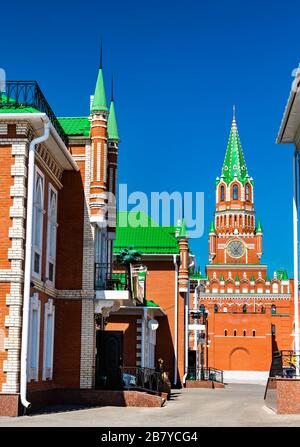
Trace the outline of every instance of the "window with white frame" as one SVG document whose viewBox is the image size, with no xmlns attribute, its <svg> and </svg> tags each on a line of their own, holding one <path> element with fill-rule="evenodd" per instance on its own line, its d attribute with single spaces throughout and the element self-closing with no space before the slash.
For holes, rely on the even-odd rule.
<svg viewBox="0 0 300 447">
<path fill-rule="evenodd" d="M 41 275 L 41 262 L 42 252 L 43 230 L 43 217 L 44 195 L 44 179 L 41 173 L 36 169 L 35 182 L 34 197 L 33 236 L 33 261 L 32 259 L 33 266 L 32 270 L 34 275 L 40 277 Z"/>
<path fill-rule="evenodd" d="M 38 381 L 39 363 L 39 355 L 40 333 L 40 303 L 39 296 L 36 292 L 30 299 L 29 318 L 29 327 L 28 350 L 28 361 L 27 365 L 28 371 L 28 381 L 33 380 Z"/>
<path fill-rule="evenodd" d="M 56 254 L 56 248 L 57 226 L 57 192 L 50 183 L 49 185 L 48 198 L 48 211 L 47 234 L 47 258 L 46 275 L 48 280 L 53 283 L 55 282 L 55 276 Z"/>
<path fill-rule="evenodd" d="M 49 299 L 45 305 L 44 316 L 44 337 L 43 360 L 43 380 L 49 379 L 51 380 L 53 376 L 53 362 L 54 340 L 54 335 L 55 313 L 55 307 L 53 304 L 53 300 Z"/>
</svg>

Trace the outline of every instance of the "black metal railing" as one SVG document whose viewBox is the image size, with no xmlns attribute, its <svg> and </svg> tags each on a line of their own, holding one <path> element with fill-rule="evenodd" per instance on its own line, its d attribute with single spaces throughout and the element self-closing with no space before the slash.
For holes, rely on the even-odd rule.
<svg viewBox="0 0 300 447">
<path fill-rule="evenodd" d="M 45 113 L 66 145 L 68 145 L 68 137 L 65 133 L 55 114 L 46 99 L 41 89 L 36 81 L 6 81 L 1 87 L 2 91 L 0 94 L 0 108 L 11 108 L 11 109 L 23 107 L 32 107 L 40 112 Z"/>
<path fill-rule="evenodd" d="M 94 274 L 94 284 L 95 290 L 128 290 L 128 272 L 114 272 L 114 264 L 106 263 L 95 263 Z"/>
<path fill-rule="evenodd" d="M 300 352 L 291 350 L 280 350 L 282 351 L 277 351 L 273 353 L 272 362 L 270 370 L 269 377 L 274 378 L 292 378 L 299 377 L 300 373 L 299 369 L 300 363 Z"/>
<path fill-rule="evenodd" d="M 122 375 L 123 389 L 137 389 L 147 391 L 156 392 L 160 391 L 162 382 L 161 373 L 154 369 L 138 367 L 121 367 Z"/>
<path fill-rule="evenodd" d="M 205 368 L 188 368 L 187 380 L 208 380 L 223 383 L 223 372 L 224 371 L 213 368 L 209 368 L 203 367 Z"/>
</svg>

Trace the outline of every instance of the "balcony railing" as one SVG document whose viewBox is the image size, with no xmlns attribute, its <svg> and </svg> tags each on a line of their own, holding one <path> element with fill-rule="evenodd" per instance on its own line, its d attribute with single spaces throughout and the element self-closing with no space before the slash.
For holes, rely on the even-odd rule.
<svg viewBox="0 0 300 447">
<path fill-rule="evenodd" d="M 136 367 L 121 367 L 122 374 L 123 386 L 124 389 L 137 389 L 149 391 L 154 392 L 159 392 L 161 389 L 162 380 L 161 377 L 161 373 L 153 369 L 148 368 Z"/>
<path fill-rule="evenodd" d="M 128 290 L 128 276 L 127 272 L 113 272 L 114 265 L 106 263 L 95 263 L 94 276 L 94 284 L 95 290 L 120 290 L 118 291 Z"/>
<path fill-rule="evenodd" d="M 55 114 L 46 99 L 37 82 L 35 81 L 7 81 L 1 85 L 2 89 L 2 93 L 0 93 L 0 108 L 8 108 L 13 109 L 31 107 L 38 110 L 38 111 L 46 114 L 55 128 L 57 132 L 66 145 L 68 145 L 68 138 L 58 120 Z"/>
<path fill-rule="evenodd" d="M 187 380 L 208 380 L 223 383 L 223 372 L 224 371 L 213 368 L 194 368 L 190 367 L 192 368 L 188 368 L 188 371 Z"/>
</svg>

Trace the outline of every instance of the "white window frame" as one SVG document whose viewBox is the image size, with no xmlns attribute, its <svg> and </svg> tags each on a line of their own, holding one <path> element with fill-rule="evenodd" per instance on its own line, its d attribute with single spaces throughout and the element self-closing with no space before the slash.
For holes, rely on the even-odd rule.
<svg viewBox="0 0 300 447">
<path fill-rule="evenodd" d="M 53 375 L 53 366 L 54 344 L 55 320 L 55 307 L 53 304 L 53 299 L 49 299 L 47 303 L 45 303 L 44 310 L 44 333 L 43 356 L 43 369 L 42 380 L 44 381 L 48 379 L 52 381 Z M 52 329 L 53 330 L 49 331 L 48 322 L 48 317 L 52 315 Z M 48 348 L 50 348 L 50 366 L 47 365 Z M 51 338 L 48 345 L 49 336 Z"/>
<path fill-rule="evenodd" d="M 48 188 L 48 202 L 47 225 L 47 242 L 46 265 L 46 275 L 47 279 L 51 284 L 55 285 L 56 258 L 57 234 L 57 219 L 58 197 L 58 192 L 50 182 Z M 55 217 L 55 240 L 54 257 L 50 257 L 50 247 L 51 239 L 50 241 L 51 231 L 51 226 L 53 223 L 51 220 L 50 209 L 51 211 L 51 190 L 55 194 L 56 198 Z M 51 281 L 49 278 L 49 262 L 53 263 L 53 278 Z"/>
<path fill-rule="evenodd" d="M 43 238 L 44 216 L 44 201 L 45 181 L 45 177 L 41 170 L 35 165 L 35 170 L 34 193 L 34 210 L 32 236 L 32 248 L 33 246 L 32 253 L 32 276 L 38 279 L 41 279 L 42 262 L 43 244 Z M 42 212 L 41 225 L 41 246 L 37 247 L 35 244 L 36 219 L 36 208 L 35 204 L 36 196 L 36 184 L 38 175 L 42 180 L 42 199 L 41 208 Z M 39 262 L 39 273 L 35 272 L 34 267 L 34 263 L 35 253 L 38 253 L 40 257 Z"/>
<path fill-rule="evenodd" d="M 29 327 L 28 348 L 27 371 L 27 378 L 28 382 L 32 380 L 38 381 L 39 371 L 39 359 L 40 337 L 40 323 L 41 307 L 41 303 L 39 299 L 39 294 L 35 292 L 30 299 L 29 320 Z M 37 312 L 36 334 L 33 334 L 33 312 Z M 35 350 L 35 354 L 36 362 L 35 368 L 31 366 L 31 362 L 33 353 L 32 348 L 36 349 Z M 35 347 L 32 346 L 33 342 L 33 338 L 35 338 Z"/>
</svg>

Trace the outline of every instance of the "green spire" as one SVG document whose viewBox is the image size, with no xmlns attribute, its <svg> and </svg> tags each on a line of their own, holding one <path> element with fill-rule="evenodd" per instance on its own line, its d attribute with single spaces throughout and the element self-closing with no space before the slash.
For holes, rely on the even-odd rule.
<svg viewBox="0 0 300 447">
<path fill-rule="evenodd" d="M 213 220 L 210 225 L 209 233 L 215 233 L 215 223 Z"/>
<path fill-rule="evenodd" d="M 113 76 L 112 78 L 112 82 L 111 101 L 110 108 L 109 112 L 107 130 L 108 128 L 108 137 L 110 140 L 114 140 L 118 141 L 120 140 L 119 136 L 117 123 L 114 104 L 113 80 Z"/>
<path fill-rule="evenodd" d="M 238 282 L 239 282 L 239 278 L 238 273 L 235 278 L 235 281 Z"/>
<path fill-rule="evenodd" d="M 248 174 L 243 152 L 237 128 L 235 117 L 235 108 L 234 110 L 233 119 L 226 151 L 224 163 L 223 163 L 221 179 L 216 180 L 218 184 L 220 180 L 224 180 L 227 185 L 236 178 L 244 185 L 248 181 L 252 181 Z"/>
<path fill-rule="evenodd" d="M 94 112 L 104 111 L 108 111 L 108 109 L 106 99 L 105 89 L 103 76 L 102 63 L 102 42 L 101 42 L 100 63 L 98 75 L 94 94 L 91 111 Z"/>
<path fill-rule="evenodd" d="M 262 228 L 260 220 L 258 219 L 255 231 L 257 233 L 263 233 L 263 228 Z"/>
<path fill-rule="evenodd" d="M 250 279 L 251 282 L 255 282 L 255 279 L 253 274 Z"/>
<path fill-rule="evenodd" d="M 220 277 L 220 281 L 223 281 L 224 283 L 224 276 L 222 274 Z"/>
<path fill-rule="evenodd" d="M 188 238 L 188 234 L 184 218 L 183 218 L 181 223 L 179 224 L 177 228 L 178 234 L 177 238 L 179 239 L 184 238 Z"/>
</svg>

